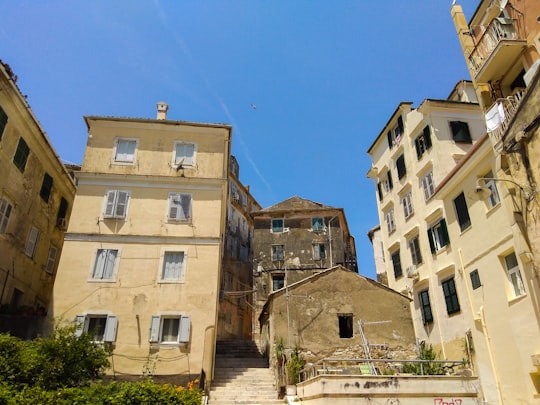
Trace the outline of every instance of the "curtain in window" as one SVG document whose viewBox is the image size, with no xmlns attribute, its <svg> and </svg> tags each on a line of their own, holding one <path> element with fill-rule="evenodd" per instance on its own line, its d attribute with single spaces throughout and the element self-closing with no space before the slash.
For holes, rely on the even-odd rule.
<svg viewBox="0 0 540 405">
<path fill-rule="evenodd" d="M 179 164 L 181 161 L 183 165 L 193 165 L 193 161 L 195 145 L 191 144 L 180 143 L 176 145 L 176 151 L 175 164 Z"/>
<path fill-rule="evenodd" d="M 117 143 L 116 154 L 116 161 L 124 161 L 128 162 L 133 161 L 136 144 L 136 142 L 134 141 L 119 140 Z"/>
</svg>

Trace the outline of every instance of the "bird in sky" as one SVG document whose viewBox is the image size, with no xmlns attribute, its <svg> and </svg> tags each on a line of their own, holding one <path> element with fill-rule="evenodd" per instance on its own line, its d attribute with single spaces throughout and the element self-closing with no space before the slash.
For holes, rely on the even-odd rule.
<svg viewBox="0 0 540 405">
<path fill-rule="evenodd" d="M 257 106 L 256 105 L 252 103 L 251 105 L 250 105 L 252 109 L 257 109 Z"/>
</svg>

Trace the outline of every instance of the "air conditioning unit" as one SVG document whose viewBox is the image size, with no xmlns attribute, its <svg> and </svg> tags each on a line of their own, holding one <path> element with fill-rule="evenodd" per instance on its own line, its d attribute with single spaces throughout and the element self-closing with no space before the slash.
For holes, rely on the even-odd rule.
<svg viewBox="0 0 540 405">
<path fill-rule="evenodd" d="M 414 279 L 418 279 L 419 277 L 418 270 L 415 264 L 410 266 L 408 266 L 406 270 L 407 276 L 409 278 Z"/>
<path fill-rule="evenodd" d="M 57 221 L 57 227 L 62 230 L 66 230 L 67 228 L 67 222 L 66 218 L 58 218 Z"/>
</svg>

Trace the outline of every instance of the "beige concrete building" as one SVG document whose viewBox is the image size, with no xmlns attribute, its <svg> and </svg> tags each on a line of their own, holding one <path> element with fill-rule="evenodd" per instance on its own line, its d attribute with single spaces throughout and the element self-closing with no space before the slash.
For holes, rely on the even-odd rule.
<svg viewBox="0 0 540 405">
<path fill-rule="evenodd" d="M 254 228 L 251 213 L 260 210 L 260 206 L 251 194 L 248 186 L 243 185 L 240 181 L 240 172 L 238 163 L 235 157 L 231 155 L 229 175 L 229 190 L 227 206 L 227 219 L 220 296 L 218 335 L 218 340 L 243 339 L 251 339 L 252 335 L 253 301 L 253 242 Z"/>
<path fill-rule="evenodd" d="M 41 331 L 41 321 L 50 303 L 58 262 L 63 246 L 63 238 L 71 210 L 75 193 L 75 184 L 54 149 L 49 139 L 16 84 L 16 76 L 7 64 L 0 62 L 0 171 L 2 175 L 0 179 L 0 302 L 1 306 L 0 331 L 27 338 L 33 337 Z"/>
<path fill-rule="evenodd" d="M 287 347 L 292 348 L 297 347 L 304 351 L 306 360 L 314 363 L 325 358 L 335 356 L 365 358 L 364 345 L 359 323 L 363 324 L 362 329 L 367 340 L 377 352 L 374 358 L 385 358 L 387 353 L 399 352 L 414 356 L 416 345 L 414 330 L 409 309 L 410 299 L 375 281 L 364 277 L 341 266 L 336 266 L 317 273 L 270 294 L 261 314 L 264 341 L 270 346 L 281 338 Z"/>
<path fill-rule="evenodd" d="M 219 293 L 226 219 L 231 128 L 227 125 L 166 120 L 167 103 L 158 103 L 158 119 L 141 119 L 85 116 L 88 132 L 88 141 L 81 171 L 77 173 L 78 189 L 59 267 L 51 315 L 69 321 L 78 320 L 78 332 L 87 331 L 95 335 L 95 339 L 112 345 L 113 351 L 111 374 L 121 379 L 148 374 L 182 383 L 199 375 L 211 380 L 217 330 Z"/>
</svg>

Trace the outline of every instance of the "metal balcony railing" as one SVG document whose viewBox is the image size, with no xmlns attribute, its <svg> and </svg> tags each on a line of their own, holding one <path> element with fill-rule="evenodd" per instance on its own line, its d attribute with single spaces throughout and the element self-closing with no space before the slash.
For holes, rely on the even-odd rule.
<svg viewBox="0 0 540 405">
<path fill-rule="evenodd" d="M 515 91 L 508 97 L 499 99 L 492 105 L 488 111 L 489 116 L 489 111 L 493 111 L 493 109 L 498 109 L 499 113 L 499 123 L 497 127 L 490 131 L 488 130 L 491 142 L 496 152 L 499 153 L 503 150 L 503 143 L 504 137 L 509 125 L 516 113 L 527 91 L 526 87 L 513 90 Z M 487 116 L 485 120 L 488 120 Z"/>
<path fill-rule="evenodd" d="M 507 18 L 494 18 L 485 31 L 476 43 L 474 48 L 468 56 L 469 63 L 472 71 L 475 76 L 477 75 L 493 52 L 502 41 L 509 40 L 517 40 L 524 39 L 520 29 L 521 25 L 517 19 Z"/>
</svg>

